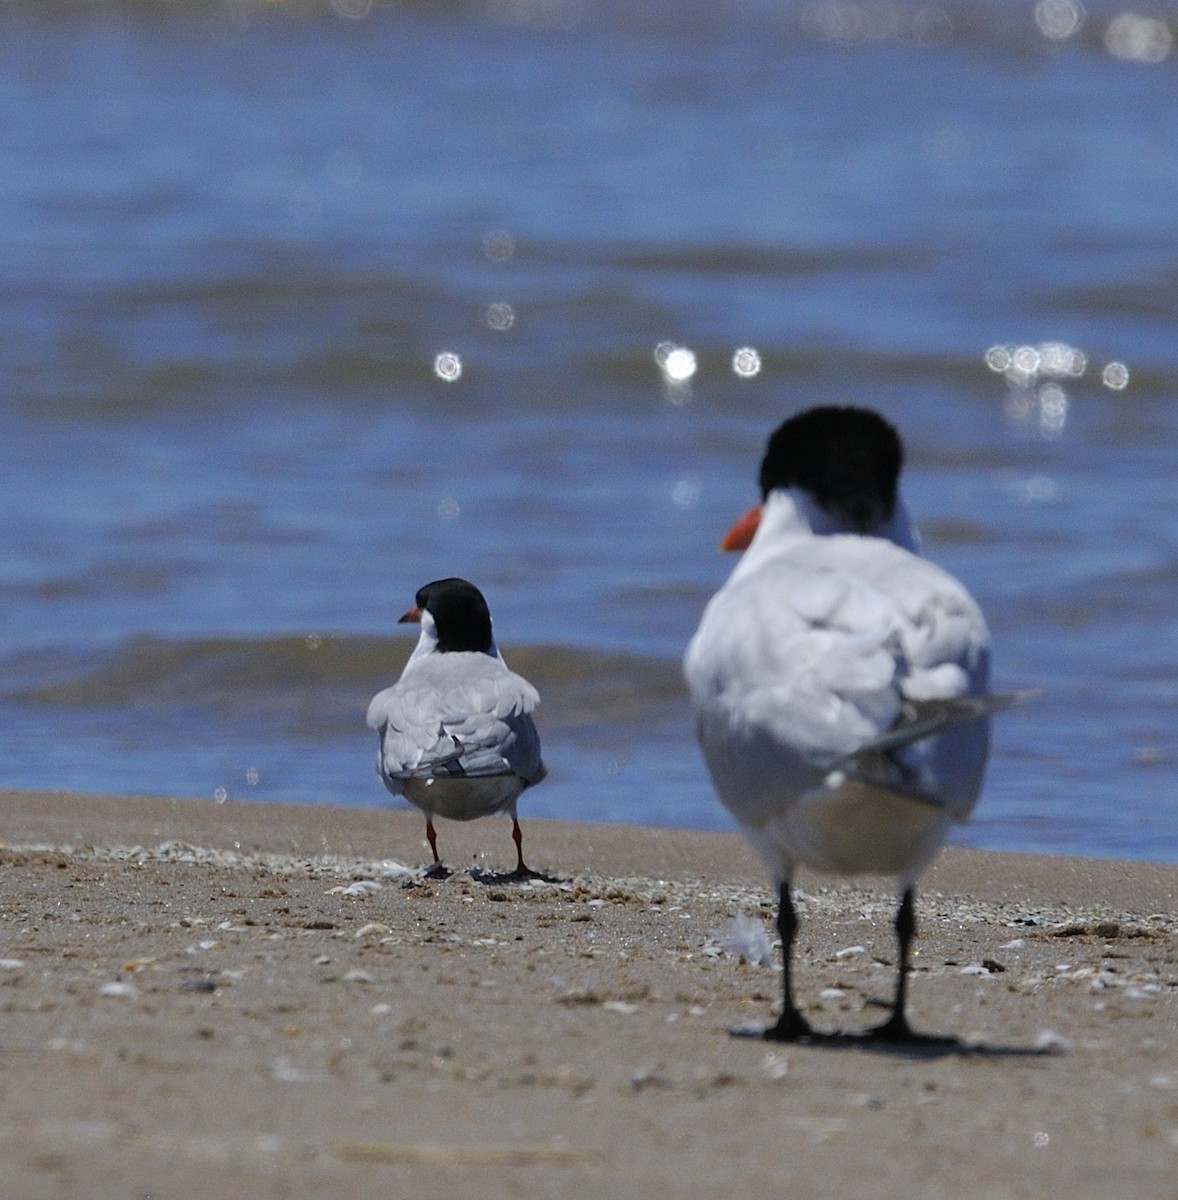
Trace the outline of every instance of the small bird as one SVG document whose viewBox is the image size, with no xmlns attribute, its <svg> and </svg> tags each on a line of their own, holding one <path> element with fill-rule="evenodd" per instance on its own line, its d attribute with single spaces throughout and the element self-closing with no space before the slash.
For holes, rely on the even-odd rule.
<svg viewBox="0 0 1178 1200">
<path fill-rule="evenodd" d="M 793 1000 L 790 967 L 797 924 L 790 883 L 798 866 L 846 875 L 866 873 L 895 876 L 901 894 L 895 923 L 900 963 L 890 1018 L 870 1035 L 890 1042 L 914 1039 L 905 1011 L 917 877 L 942 847 L 953 823 L 967 820 L 978 796 L 989 751 L 989 715 L 1030 695 L 989 693 L 989 632 L 978 606 L 958 580 L 920 556 L 918 539 L 898 489 L 904 453 L 898 433 L 881 415 L 865 408 L 822 406 L 789 418 L 770 436 L 758 478 L 763 501 L 732 526 L 721 547 L 746 550 L 727 582 L 710 601 L 683 660 L 700 744 L 713 785 L 773 874 L 779 895 L 778 927 L 784 954 L 784 1004 L 780 1018 L 762 1036 L 792 1042 L 813 1032 Z"/>
<path fill-rule="evenodd" d="M 511 815 L 519 876 L 531 874 L 524 861 L 516 805 L 520 793 L 546 778 L 538 734 L 531 715 L 539 700 L 535 687 L 507 667 L 495 643 L 489 609 L 481 592 L 465 579 L 449 578 L 428 583 L 416 593 L 415 603 L 399 621 L 421 623 L 420 638 L 397 683 L 375 695 L 368 708 L 367 725 L 378 732 L 377 772 L 391 793 L 404 797 L 426 813 L 426 834 L 434 859 L 430 873 L 445 873 L 437 848 L 434 816 L 466 821 L 501 812 Z"/>
</svg>

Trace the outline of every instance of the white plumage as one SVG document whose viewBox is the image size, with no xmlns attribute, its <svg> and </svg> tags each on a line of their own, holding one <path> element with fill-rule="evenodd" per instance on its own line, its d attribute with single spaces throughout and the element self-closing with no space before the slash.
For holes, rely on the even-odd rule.
<svg viewBox="0 0 1178 1200">
<path fill-rule="evenodd" d="M 989 633 L 979 608 L 961 584 L 917 553 L 917 540 L 897 490 L 902 453 L 896 432 L 878 415 L 861 409 L 821 408 L 786 421 L 773 436 L 760 473 L 764 503 L 731 543 L 748 547 L 729 580 L 709 603 L 684 659 L 701 748 L 716 791 L 768 865 L 780 890 L 780 927 L 786 959 L 785 1009 L 766 1036 L 788 1040 L 811 1032 L 791 998 L 789 959 L 795 924 L 789 884 L 798 866 L 844 874 L 878 873 L 896 876 L 903 896 L 897 920 L 902 958 L 892 1019 L 877 1032 L 892 1039 L 910 1037 L 903 1007 L 915 879 L 943 845 L 952 823 L 967 820 L 979 794 L 989 746 L 989 714 L 1018 700 L 989 694 Z"/>
<path fill-rule="evenodd" d="M 515 803 L 524 789 L 544 779 L 539 737 L 531 714 L 540 700 L 535 688 L 507 667 L 493 640 L 489 613 L 480 592 L 464 580 L 450 579 L 428 584 L 418 592 L 416 605 L 401 620 L 421 621 L 420 640 L 397 683 L 375 695 L 369 706 L 366 723 L 378 732 L 377 771 L 391 793 L 403 796 L 427 814 L 427 837 L 439 870 L 434 816 L 463 821 L 503 812 L 512 817 L 520 873 L 526 873 Z"/>
</svg>

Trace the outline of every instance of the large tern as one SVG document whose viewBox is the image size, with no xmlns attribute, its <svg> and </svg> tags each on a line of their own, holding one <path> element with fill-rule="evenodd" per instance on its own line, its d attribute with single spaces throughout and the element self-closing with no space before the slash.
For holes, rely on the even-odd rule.
<svg viewBox="0 0 1178 1200">
<path fill-rule="evenodd" d="M 797 924 L 790 883 L 799 866 L 843 875 L 880 874 L 896 878 L 900 897 L 895 923 L 900 956 L 891 1016 L 870 1035 L 890 1042 L 914 1039 L 905 1011 L 917 877 L 943 846 L 953 823 L 967 821 L 979 795 L 989 748 L 989 716 L 1030 694 L 991 694 L 989 634 L 981 610 L 960 582 L 920 555 L 918 539 L 898 489 L 904 453 L 896 430 L 876 412 L 856 407 L 818 407 L 787 419 L 770 437 L 760 470 L 761 503 L 732 527 L 723 546 L 745 551 L 727 582 L 710 601 L 685 655 L 684 668 L 696 717 L 698 738 L 714 787 L 771 871 L 779 894 L 778 927 L 785 957 L 783 1011 L 764 1037 L 787 1042 L 812 1035 L 810 1025 L 793 1000 L 790 966 Z"/>
</svg>

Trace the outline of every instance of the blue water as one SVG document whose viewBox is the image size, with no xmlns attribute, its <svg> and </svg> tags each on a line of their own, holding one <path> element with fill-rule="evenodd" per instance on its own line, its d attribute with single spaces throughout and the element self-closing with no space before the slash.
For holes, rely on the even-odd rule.
<svg viewBox="0 0 1178 1200">
<path fill-rule="evenodd" d="M 509 662 L 538 684 L 548 781 L 525 798 L 522 814 L 728 829 L 696 755 L 677 663 L 705 602 L 731 568 L 715 548 L 730 519 L 750 504 L 764 436 L 785 415 L 813 402 L 867 402 L 894 419 L 909 445 L 905 491 L 931 556 L 965 580 L 990 617 L 999 687 L 1044 686 L 1044 700 L 999 722 L 987 791 L 960 843 L 1178 862 L 1177 636 L 1178 564 L 1178 95 L 1172 9 L 1043 3 L 936 4 L 539 0 L 438 3 L 7 0 L 0 24 L 0 786 L 384 805 L 363 715 L 369 696 L 394 678 L 409 647 L 395 621 L 425 580 L 460 573 L 484 588 Z M 686 382 L 669 379 L 655 359 L 663 342 L 690 349 L 697 369 Z M 760 371 L 742 378 L 732 358 L 744 346 L 758 352 Z M 462 368 L 449 382 L 434 366 L 445 353 Z"/>
</svg>

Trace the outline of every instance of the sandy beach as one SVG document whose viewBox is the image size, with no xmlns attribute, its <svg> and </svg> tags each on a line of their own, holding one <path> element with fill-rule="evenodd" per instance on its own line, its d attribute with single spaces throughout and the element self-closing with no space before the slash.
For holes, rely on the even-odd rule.
<svg viewBox="0 0 1178 1200">
<path fill-rule="evenodd" d="M 1178 867 L 950 850 L 923 881 L 910 1013 L 917 1029 L 961 1039 L 954 1051 L 873 1047 L 849 1037 L 786 1047 L 729 1035 L 730 1028 L 770 1019 L 780 993 L 770 894 L 758 863 L 739 836 L 523 820 L 527 861 L 546 877 L 525 883 L 497 874 L 514 861 L 507 821 L 439 825 L 440 847 L 454 874 L 427 880 L 422 821 L 413 812 L 5 792 L 0 847 L 0 1143 L 3 1197 L 337 1197 L 349 1195 L 939 1197 L 1178 1197 Z M 878 1021 L 893 983 L 892 897 L 885 883 L 850 886 L 801 878 L 796 995 L 815 1027 L 852 1033 Z"/>
</svg>

